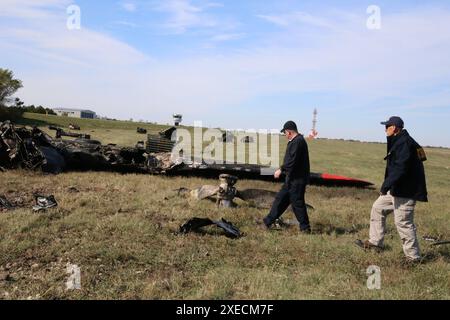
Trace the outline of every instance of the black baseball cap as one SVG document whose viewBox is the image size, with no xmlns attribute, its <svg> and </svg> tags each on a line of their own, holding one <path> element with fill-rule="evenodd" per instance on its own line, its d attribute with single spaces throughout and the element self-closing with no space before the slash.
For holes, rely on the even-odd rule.
<svg viewBox="0 0 450 320">
<path fill-rule="evenodd" d="M 386 126 L 390 126 L 394 125 L 399 128 L 403 128 L 404 126 L 404 122 L 400 117 L 396 116 L 391 116 L 390 119 L 384 122 L 381 122 L 381 124 Z"/>
<path fill-rule="evenodd" d="M 281 133 L 283 133 L 287 130 L 289 130 L 298 131 L 296 123 L 293 121 L 289 121 L 285 123 L 282 130 L 281 129 Z"/>
</svg>

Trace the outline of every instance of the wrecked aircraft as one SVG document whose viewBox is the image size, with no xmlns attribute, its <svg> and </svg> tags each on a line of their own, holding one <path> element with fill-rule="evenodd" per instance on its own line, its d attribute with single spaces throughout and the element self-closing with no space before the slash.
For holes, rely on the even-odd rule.
<svg viewBox="0 0 450 320">
<path fill-rule="evenodd" d="M 244 164 L 208 164 L 203 161 L 192 161 L 184 159 L 181 154 L 174 157 L 172 151 L 175 144 L 171 139 L 172 135 L 176 128 L 170 128 L 157 135 L 148 135 L 146 146 L 141 142 L 134 147 L 120 147 L 114 144 L 102 145 L 99 141 L 88 139 L 84 134 L 74 134 L 69 136 L 78 138 L 74 140 L 64 140 L 65 132 L 61 129 L 57 131 L 57 138 L 53 138 L 38 128 L 31 128 L 15 125 L 9 121 L 0 122 L 0 168 L 10 169 L 21 168 L 32 170 L 41 170 L 46 173 L 57 174 L 66 171 L 110 171 L 126 173 L 138 173 L 193 176 L 197 176 L 216 179 L 220 174 L 226 174 L 234 176 L 240 179 L 249 179 L 271 181 L 276 181 L 272 175 L 263 175 L 262 170 L 271 169 L 260 165 Z M 325 174 L 311 173 L 311 184 L 362 187 L 370 187 L 372 183 L 356 179 Z"/>
</svg>

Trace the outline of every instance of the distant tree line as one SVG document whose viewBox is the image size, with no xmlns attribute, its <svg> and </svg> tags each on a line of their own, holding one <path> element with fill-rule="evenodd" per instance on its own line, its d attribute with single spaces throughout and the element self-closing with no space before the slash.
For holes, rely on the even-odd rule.
<svg viewBox="0 0 450 320">
<path fill-rule="evenodd" d="M 21 118 L 24 112 L 38 113 L 45 114 L 56 114 L 52 109 L 39 106 L 29 105 L 31 106 L 25 106 L 23 102 L 18 98 L 13 99 L 11 98 L 16 91 L 23 87 L 21 80 L 15 79 L 12 71 L 5 69 L 0 68 L 0 121 L 9 120 L 15 121 Z"/>
<path fill-rule="evenodd" d="M 11 109 L 20 111 L 25 112 L 34 113 L 45 114 L 56 115 L 56 113 L 50 108 L 46 108 L 40 105 L 38 106 L 32 105 L 26 106 L 19 98 L 15 98 L 14 102 L 15 104 L 14 105 L 9 107 Z"/>
</svg>

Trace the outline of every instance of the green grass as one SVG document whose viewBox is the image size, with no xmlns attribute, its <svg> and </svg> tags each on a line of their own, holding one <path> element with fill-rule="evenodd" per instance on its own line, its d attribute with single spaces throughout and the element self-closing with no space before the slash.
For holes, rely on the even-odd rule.
<svg viewBox="0 0 450 320">
<path fill-rule="evenodd" d="M 433 247 L 421 238 L 425 235 L 434 235 L 449 239 L 450 201 L 450 149 L 427 148 L 426 170 L 430 202 L 417 204 L 416 219 L 422 252 L 429 257 L 425 263 L 413 268 L 405 268 L 400 264 L 403 256 L 400 240 L 393 223 L 393 217 L 388 218 L 387 250 L 382 253 L 365 252 L 353 245 L 354 239 L 367 239 L 371 206 L 378 191 L 343 188 L 308 187 L 306 200 L 317 209 L 309 214 L 316 233 L 312 235 L 300 235 L 296 228 L 267 232 L 258 228 L 253 220 L 268 213 L 243 203 L 238 209 L 218 210 L 212 202 L 198 202 L 177 197 L 173 190 L 181 186 L 192 188 L 213 182 L 205 179 L 107 173 L 67 173 L 57 176 L 44 176 L 39 173 L 16 171 L 1 173 L 0 194 L 11 200 L 22 199 L 22 207 L 14 211 L 0 212 L 0 273 L 8 273 L 12 280 L 0 282 L 0 298 L 15 299 L 184 299 L 450 299 L 450 246 Z M 347 175 L 371 181 L 379 187 L 383 178 L 385 145 L 331 140 L 309 141 L 312 171 Z M 143 136 L 135 133 L 137 123 L 84 120 L 79 123 L 83 131 L 94 131 L 103 141 L 132 145 Z M 177 235 L 178 227 L 193 216 L 228 219 L 246 234 L 236 241 L 227 238 L 213 228 L 203 234 Z M 60 205 L 56 208 L 39 214 L 31 212 L 33 191 L 54 194 Z M 81 291 L 65 291 L 67 262 L 81 266 Z M 366 270 L 371 264 L 381 267 L 381 290 L 368 290 Z M 63 125 L 67 119 L 46 116 L 26 115 L 28 123 Z M 276 191 L 281 186 L 272 182 L 238 181 L 237 188 L 263 188 Z M 164 127 L 141 125 L 155 132 Z M 69 187 L 76 187 L 80 192 L 71 194 Z M 286 213 L 286 218 L 295 219 L 292 213 Z"/>
</svg>

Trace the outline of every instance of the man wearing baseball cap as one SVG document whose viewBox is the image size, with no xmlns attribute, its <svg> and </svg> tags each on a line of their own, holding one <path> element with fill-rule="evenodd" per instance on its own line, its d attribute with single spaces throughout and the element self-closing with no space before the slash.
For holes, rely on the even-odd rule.
<svg viewBox="0 0 450 320">
<path fill-rule="evenodd" d="M 268 228 L 286 211 L 290 204 L 299 223 L 301 232 L 306 233 L 310 233 L 311 229 L 309 221 L 305 199 L 305 194 L 306 186 L 309 182 L 310 172 L 309 154 L 307 144 L 303 136 L 298 132 L 297 125 L 292 121 L 288 121 L 284 125 L 280 133 L 284 133 L 289 142 L 288 143 L 283 165 L 275 173 L 274 178 L 279 179 L 283 173 L 286 177 L 285 183 L 275 199 L 270 212 L 263 221 L 264 225 Z"/>
<path fill-rule="evenodd" d="M 414 220 L 414 212 L 416 201 L 428 202 L 425 174 L 423 162 L 427 160 L 423 149 L 409 134 L 404 128 L 404 122 L 400 117 L 394 116 L 388 120 L 380 123 L 385 126 L 388 145 L 387 149 L 385 178 L 380 191 L 380 195 L 373 205 L 371 213 L 370 226 L 370 239 L 365 241 L 357 240 L 356 244 L 365 249 L 372 249 L 381 250 L 383 249 L 387 215 L 393 212 L 396 227 L 402 241 L 404 253 L 408 262 L 420 262 L 421 258 Z"/>
</svg>

